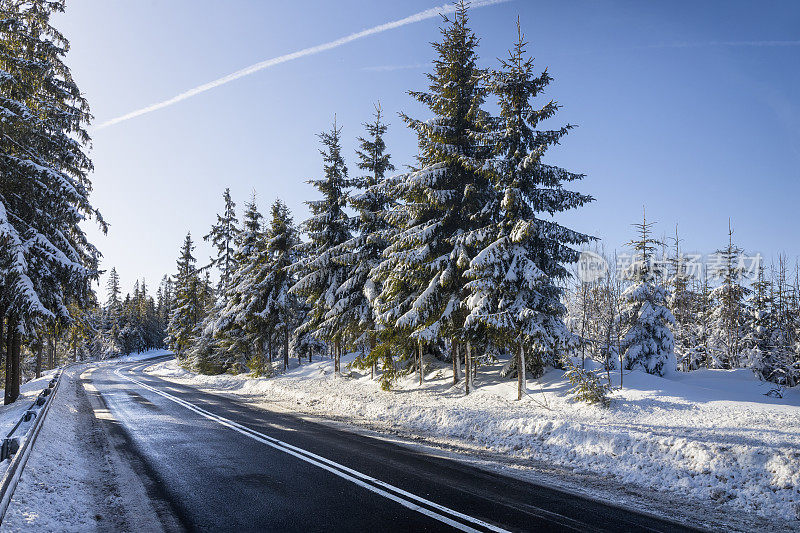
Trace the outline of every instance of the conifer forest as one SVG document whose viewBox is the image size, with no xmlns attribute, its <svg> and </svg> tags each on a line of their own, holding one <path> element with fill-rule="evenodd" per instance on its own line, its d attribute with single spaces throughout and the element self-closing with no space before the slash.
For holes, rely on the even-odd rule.
<svg viewBox="0 0 800 533">
<path fill-rule="evenodd" d="M 800 514 L 800 264 L 795 241 L 780 251 L 752 239 L 737 211 L 725 212 L 729 189 L 710 192 L 728 224 L 704 229 L 718 236 L 711 250 L 699 254 L 688 245 L 698 228 L 663 216 L 665 200 L 649 192 L 643 206 L 618 189 L 607 193 L 625 201 L 626 244 L 606 240 L 583 215 L 609 199 L 587 183 L 594 170 L 567 148 L 583 130 L 566 118 L 557 53 L 538 61 L 541 27 L 522 0 L 461 0 L 264 61 L 140 110 L 98 124 L 70 68 L 70 43 L 57 24 L 79 0 L 0 0 L 0 371 L 4 380 L 2 468 L 9 469 L 0 488 L 1 530 L 317 530 L 320 523 L 335 530 L 546 530 L 567 525 L 578 530 L 796 530 Z M 367 122 L 331 107 L 324 131 L 306 133 L 316 172 L 289 186 L 305 192 L 301 202 L 277 193 L 280 176 L 256 177 L 253 192 L 244 196 L 234 174 L 192 175 L 184 187 L 206 188 L 218 209 L 198 208 L 175 196 L 176 213 L 152 213 L 138 205 L 142 217 L 163 216 L 164 234 L 179 227 L 183 239 L 168 248 L 175 265 L 158 280 L 106 260 L 100 242 L 118 238 L 147 258 L 150 237 L 115 234 L 115 210 L 95 200 L 93 181 L 113 179 L 94 171 L 107 140 L 93 145 L 92 136 L 124 134 L 123 124 L 270 68 L 390 31 L 401 32 L 429 20 L 427 55 L 418 64 L 371 67 L 372 74 L 424 69 L 424 84 L 384 85 L 372 101 L 359 102 Z M 716 49 L 796 52 L 799 41 L 728 41 L 721 37 L 702 44 Z M 494 9 L 518 13 L 503 22 L 504 55 L 483 48 L 496 27 L 475 23 Z M 254 145 L 212 125 L 202 135 L 218 134 L 220 152 L 241 142 L 243 159 Z M 164 124 L 147 132 L 168 147 L 192 135 Z M 769 95 L 771 108 L 797 113 L 796 103 Z M 184 161 L 176 159 L 160 179 L 179 180 Z M 264 99 L 246 106 L 302 106 L 308 103 Z M 682 42 L 637 47 L 645 51 L 696 47 Z M 630 124 L 630 136 L 654 135 L 650 125 Z M 392 142 L 405 135 L 416 153 L 408 156 Z M 297 155 L 266 147 L 269 157 L 292 161 Z M 223 110 L 245 105 L 239 97 L 226 97 Z M 786 227 L 796 228 L 796 213 L 783 213 Z M 372 439 L 397 439 L 399 452 Z M 331 84 L 311 75 L 297 84 Z M 137 160 L 151 155 L 130 143 Z M 348 432 L 352 425 L 384 436 Z M 406 109 L 386 104 L 406 97 Z M 288 503 L 310 499 L 295 511 Z"/>
</svg>

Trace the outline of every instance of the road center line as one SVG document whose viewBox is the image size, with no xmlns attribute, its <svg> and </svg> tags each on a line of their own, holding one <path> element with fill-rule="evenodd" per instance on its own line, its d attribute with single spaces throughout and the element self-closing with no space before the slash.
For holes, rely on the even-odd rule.
<svg viewBox="0 0 800 533">
<path fill-rule="evenodd" d="M 508 531 L 494 525 L 445 507 L 340 464 L 264 434 L 206 410 L 176 396 L 159 390 L 131 377 L 121 374 L 122 367 L 113 372 L 118 377 L 123 378 L 186 408 L 252 439 L 330 472 L 355 484 L 420 513 L 465 532 L 477 532 L 474 526 L 499 533 Z M 472 525 L 464 524 L 455 520 L 456 517 Z M 433 509 L 449 515 L 440 514 Z"/>
</svg>

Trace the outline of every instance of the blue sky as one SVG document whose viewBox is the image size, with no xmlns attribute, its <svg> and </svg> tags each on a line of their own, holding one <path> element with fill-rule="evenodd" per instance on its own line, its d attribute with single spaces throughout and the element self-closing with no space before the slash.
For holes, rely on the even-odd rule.
<svg viewBox="0 0 800 533">
<path fill-rule="evenodd" d="M 800 192 L 800 4 L 793 2 L 683 2 L 539 1 L 517 0 L 473 10 L 471 23 L 481 39 L 479 53 L 483 66 L 494 66 L 513 42 L 518 14 L 539 68 L 547 67 L 555 79 L 545 94 L 564 106 L 551 125 L 569 122 L 579 125 L 547 160 L 588 176 L 577 188 L 598 198 L 595 203 L 564 217 L 570 226 L 602 238 L 609 250 L 629 241 L 644 204 L 659 233 L 673 235 L 677 222 L 686 249 L 709 254 L 726 243 L 728 217 L 732 218 L 737 242 L 747 250 L 771 257 L 783 252 L 793 258 L 799 255 L 797 202 Z M 103 253 L 105 269 L 115 265 L 127 290 L 136 277 L 146 277 L 152 289 L 163 274 L 174 272 L 179 245 L 188 229 L 201 241 L 221 207 L 221 191 L 228 185 L 240 209 L 255 189 L 263 213 L 277 196 L 287 202 L 299 222 L 308 214 L 303 202 L 316 194 L 304 180 L 321 175 L 317 133 L 329 127 L 335 112 L 344 129 L 344 151 L 351 174 L 355 172 L 355 140 L 379 100 L 391 123 L 386 142 L 397 166 L 411 162 L 416 152 L 415 138 L 396 115 L 399 110 L 420 118 L 428 115 L 405 91 L 424 89 L 440 21 L 433 17 L 269 68 L 150 113 L 103 128 L 91 128 L 95 167 L 93 200 L 111 224 L 108 237 L 88 228 Z M 362 0 L 267 2 L 252 0 L 71 0 L 54 22 L 73 44 L 67 62 L 90 103 L 98 125 L 261 61 L 323 43 L 440 5 L 442 1 L 379 2 Z M 199 242 L 196 255 L 204 263 L 211 250 Z"/>
</svg>

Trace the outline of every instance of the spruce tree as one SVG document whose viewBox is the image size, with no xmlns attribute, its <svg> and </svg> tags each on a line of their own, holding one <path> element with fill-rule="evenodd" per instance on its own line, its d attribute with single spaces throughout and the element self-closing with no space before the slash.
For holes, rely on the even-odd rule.
<svg viewBox="0 0 800 533">
<path fill-rule="evenodd" d="M 254 305 L 260 322 L 264 323 L 267 332 L 281 347 L 283 354 L 284 370 L 288 368 L 290 351 L 290 337 L 297 323 L 296 319 L 299 309 L 299 303 L 289 290 L 295 283 L 290 269 L 296 260 L 296 250 L 300 243 L 300 239 L 287 206 L 278 198 L 271 207 L 271 221 L 267 232 L 265 261 L 257 266 L 251 274 L 255 300 Z"/>
<path fill-rule="evenodd" d="M 768 330 L 769 338 L 769 349 L 763 361 L 762 374 L 764 378 L 782 386 L 794 387 L 800 380 L 800 367 L 796 365 L 795 342 L 796 323 L 797 317 L 792 301 L 793 291 L 788 282 L 787 273 L 786 257 L 780 254 L 771 287 L 771 310 Z"/>
<path fill-rule="evenodd" d="M 696 370 L 702 363 L 704 352 L 700 336 L 700 327 L 698 323 L 698 295 L 692 290 L 691 277 L 688 271 L 685 256 L 681 251 L 677 227 L 674 241 L 675 247 L 673 257 L 669 259 L 670 276 L 668 282 L 670 293 L 668 297 L 668 306 L 675 319 L 674 327 L 675 351 L 679 369 L 685 371 Z"/>
<path fill-rule="evenodd" d="M 409 93 L 432 112 L 433 118 L 426 120 L 400 115 L 417 136 L 419 145 L 418 168 L 390 182 L 391 195 L 400 201 L 388 211 L 387 222 L 398 229 L 385 253 L 385 260 L 373 270 L 372 276 L 381 286 L 374 303 L 379 323 L 393 332 L 391 337 L 401 342 L 397 347 L 405 358 L 415 359 L 421 380 L 420 344 L 435 343 L 444 338 L 462 341 L 482 342 L 476 338 L 467 338 L 463 326 L 467 313 L 466 300 L 468 296 L 465 273 L 479 246 L 481 230 L 487 226 L 489 213 L 483 209 L 494 197 L 487 174 L 481 170 L 490 150 L 476 135 L 483 130 L 486 114 L 481 108 L 486 92 L 482 82 L 485 73 L 477 66 L 477 38 L 469 26 L 466 6 L 462 1 L 452 20 L 445 18 L 441 42 L 432 44 L 437 54 L 428 91 Z"/>
<path fill-rule="evenodd" d="M 260 331 L 258 320 L 255 314 L 258 310 L 253 305 L 253 282 L 252 273 L 259 263 L 266 261 L 264 245 L 263 216 L 258 209 L 255 194 L 246 205 L 237 241 L 236 261 L 237 267 L 232 276 L 223 298 L 218 301 L 204 328 L 205 358 L 198 368 L 204 371 L 231 370 L 239 372 L 249 367 L 256 373 L 263 371 L 264 336 L 253 332 Z M 208 338 L 212 336 L 219 344 L 219 349 L 214 348 L 214 343 Z"/>
<path fill-rule="evenodd" d="M 386 173 L 394 169 L 383 138 L 388 126 L 383 123 L 381 108 L 377 105 L 373 122 L 363 124 L 367 132 L 366 137 L 359 137 L 358 166 L 364 173 L 349 184 L 362 192 L 351 193 L 349 197 L 350 206 L 357 212 L 352 224 L 357 234 L 337 248 L 334 252 L 336 262 L 345 267 L 348 277 L 337 289 L 336 302 L 326 314 L 323 327 L 341 327 L 354 342 L 363 346 L 367 343 L 370 352 L 375 345 L 376 331 L 374 311 L 370 301 L 379 292 L 374 281 L 370 277 L 370 271 L 382 261 L 382 255 L 388 243 L 388 226 L 383 213 L 393 203 L 385 187 Z M 363 360 L 359 358 L 359 364 L 372 365 L 372 353 L 367 353 Z"/>
<path fill-rule="evenodd" d="M 721 278 L 721 284 L 710 292 L 713 305 L 710 317 L 709 346 L 710 367 L 731 369 L 740 367 L 740 358 L 746 335 L 746 299 L 751 291 L 743 284 L 743 273 L 740 261 L 743 251 L 733 243 L 733 231 L 729 223 L 729 244 L 716 252 L 717 264 L 713 265 L 711 274 Z"/>
<path fill-rule="evenodd" d="M 490 163 L 493 192 L 482 211 L 492 213 L 488 224 L 475 231 L 470 239 L 479 249 L 466 273 L 470 280 L 466 328 L 486 335 L 518 357 L 513 367 L 522 368 L 523 348 L 528 347 L 527 366 L 540 372 L 544 364 L 558 363 L 547 358 L 572 339 L 563 321 L 565 310 L 562 300 L 564 282 L 570 276 L 565 264 L 576 262 L 580 252 L 575 248 L 590 241 L 590 237 L 565 227 L 552 220 L 553 214 L 579 207 L 593 200 L 590 196 L 566 190 L 563 183 L 579 180 L 584 176 L 543 162 L 542 158 L 548 148 L 559 143 L 573 126 L 567 125 L 557 130 L 539 130 L 541 121 L 553 117 L 559 105 L 551 100 L 540 107 L 535 107 L 533 100 L 542 93 L 551 80 L 547 70 L 538 75 L 534 73 L 533 59 L 527 57 L 524 38 L 518 23 L 518 39 L 507 60 L 502 61 L 502 70 L 493 74 L 490 87 L 499 100 L 500 113 L 484 136 L 494 148 Z M 524 374 L 520 374 L 520 399 L 522 394 Z"/>
<path fill-rule="evenodd" d="M 90 139 L 84 128 L 91 118 L 88 106 L 64 61 L 70 43 L 50 24 L 51 13 L 63 11 L 64 1 L 32 0 L 27 2 L 3 2 L 0 7 L 0 109 L 3 119 L 0 129 L 0 253 L 0 316 L 6 316 L 7 374 L 5 403 L 13 402 L 19 393 L 21 344 L 24 336 L 36 336 L 54 322 L 65 324 L 71 320 L 70 310 L 90 306 L 93 297 L 89 282 L 97 278 L 99 253 L 89 241 L 80 223 L 95 217 L 103 231 L 107 228 L 100 215 L 89 201 L 91 162 L 86 152 Z"/>
<path fill-rule="evenodd" d="M 344 347 L 345 336 L 338 320 L 326 321 L 326 314 L 337 302 L 337 291 L 348 276 L 347 268 L 335 260 L 337 248 L 350 239 L 349 219 L 344 210 L 347 203 L 346 188 L 348 184 L 347 169 L 341 153 L 340 137 L 341 129 L 334 120 L 331 132 L 324 132 L 319 136 L 323 145 L 322 153 L 324 164 L 324 178 L 308 180 L 322 195 L 321 199 L 307 202 L 312 216 L 302 225 L 310 240 L 302 246 L 305 256 L 292 268 L 298 279 L 291 291 L 305 299 L 310 307 L 310 312 L 305 322 L 299 326 L 300 333 L 308 333 L 334 346 L 335 372 L 339 373 L 339 358 Z"/>
<path fill-rule="evenodd" d="M 196 334 L 196 329 L 202 319 L 203 311 L 200 296 L 201 283 L 196 266 L 196 260 L 193 255 L 194 245 L 189 232 L 184 241 L 177 264 L 177 273 L 175 277 L 175 297 L 167 332 L 167 343 L 179 359 L 185 361 L 188 349 L 191 347 Z"/>
<path fill-rule="evenodd" d="M 204 236 L 204 240 L 211 241 L 217 252 L 216 257 L 211 258 L 211 266 L 216 266 L 220 274 L 219 288 L 220 294 L 224 295 L 228 283 L 236 268 L 235 253 L 235 245 L 238 221 L 236 216 L 235 205 L 230 194 L 230 189 L 226 188 L 223 194 L 224 206 L 223 214 L 217 214 L 217 221 L 211 228 L 208 234 Z"/>
<path fill-rule="evenodd" d="M 759 265 L 757 279 L 752 285 L 752 292 L 748 300 L 746 319 L 746 336 L 744 342 L 744 352 L 747 366 L 751 368 L 763 379 L 768 379 L 772 372 L 771 356 L 774 348 L 773 341 L 775 336 L 774 325 L 775 325 L 773 299 L 772 300 L 773 288 L 772 282 L 766 278 L 763 265 Z"/>
<path fill-rule="evenodd" d="M 639 237 L 628 244 L 634 248 L 635 258 L 630 275 L 630 285 L 623 293 L 624 306 L 621 315 L 621 319 L 627 328 L 621 344 L 625 354 L 625 365 L 627 369 L 641 368 L 647 373 L 662 376 L 676 369 L 673 334 L 670 328 L 675 323 L 675 318 L 667 307 L 668 294 L 660 279 L 664 275 L 655 261 L 655 253 L 660 243 L 652 237 L 652 223 L 648 223 L 644 215 L 642 223 L 634 224 L 639 233 Z"/>
</svg>

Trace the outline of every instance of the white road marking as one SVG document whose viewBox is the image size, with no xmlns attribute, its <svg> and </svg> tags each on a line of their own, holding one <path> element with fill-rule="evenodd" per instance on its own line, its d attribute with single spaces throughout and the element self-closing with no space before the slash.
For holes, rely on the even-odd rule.
<svg viewBox="0 0 800 533">
<path fill-rule="evenodd" d="M 423 504 L 479 527 L 498 533 L 507 532 L 506 530 L 478 519 L 445 507 L 362 473 L 303 449 L 266 435 L 221 416 L 216 415 L 189 402 L 159 390 L 131 377 L 120 374 L 122 367 L 113 372 L 118 376 L 134 383 L 190 410 L 252 439 L 330 472 L 353 483 L 413 510 L 465 532 L 478 532 L 479 530 L 417 504 Z"/>
<path fill-rule="evenodd" d="M 110 411 L 99 402 L 90 400 L 93 398 L 99 397 L 99 391 L 91 382 L 91 377 L 96 368 L 92 368 L 87 370 L 80 375 L 80 379 L 83 380 L 83 388 L 96 396 L 89 395 L 90 401 L 90 405 L 92 408 L 95 418 L 105 420 L 114 420 L 114 418 Z M 95 404 L 100 405 L 96 408 Z"/>
</svg>

